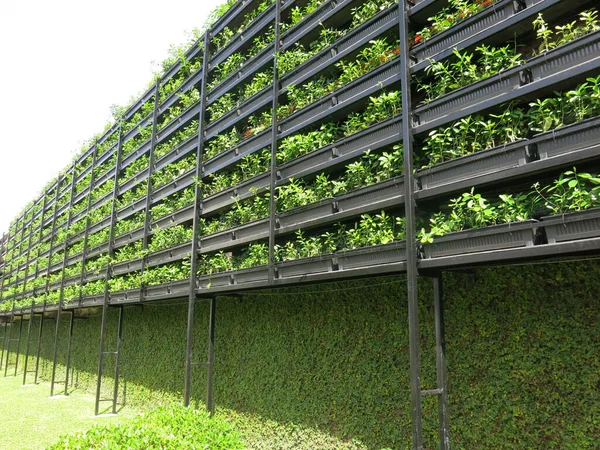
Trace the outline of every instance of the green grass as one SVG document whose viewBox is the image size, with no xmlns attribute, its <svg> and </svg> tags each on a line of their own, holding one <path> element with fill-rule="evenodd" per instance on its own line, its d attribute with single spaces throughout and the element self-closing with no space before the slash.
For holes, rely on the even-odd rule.
<svg viewBox="0 0 600 450">
<path fill-rule="evenodd" d="M 13 450 L 24 449 L 30 450 L 37 449 L 43 449 L 54 442 L 63 434 L 86 430 L 94 425 L 116 423 L 126 421 L 136 414 L 136 411 L 126 407 L 120 410 L 117 416 L 102 415 L 95 418 L 94 413 L 94 396 L 75 391 L 66 396 L 49 397 L 50 389 L 49 383 L 22 386 L 22 373 L 15 377 L 3 377 L 3 369 L 0 378 L 0 433 L 0 448 Z"/>
</svg>

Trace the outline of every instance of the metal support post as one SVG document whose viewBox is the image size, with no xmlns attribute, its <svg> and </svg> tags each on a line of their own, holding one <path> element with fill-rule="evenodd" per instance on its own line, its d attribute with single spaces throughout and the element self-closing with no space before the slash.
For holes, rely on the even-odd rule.
<svg viewBox="0 0 600 450">
<path fill-rule="evenodd" d="M 74 310 L 71 310 L 70 313 L 69 336 L 67 352 L 66 369 L 65 384 L 64 391 L 64 395 L 68 395 L 69 374 L 71 358 L 72 343 L 73 339 L 74 317 Z"/>
<path fill-rule="evenodd" d="M 66 236 L 63 248 L 63 258 L 60 289 L 59 294 L 58 310 L 56 318 L 55 339 L 52 374 L 51 381 L 51 396 L 54 396 L 54 389 L 59 342 L 59 334 L 60 320 L 63 308 L 63 300 L 65 279 L 64 272 L 66 265 L 67 259 L 68 236 Z M 69 209 L 66 226 L 67 231 L 71 224 L 73 203 L 75 193 L 76 177 L 76 164 L 74 163 L 72 167 L 72 176 L 70 192 Z"/>
<path fill-rule="evenodd" d="M 144 251 L 147 250 L 149 238 L 151 219 L 150 208 L 153 190 L 151 178 L 154 172 L 155 167 L 155 159 L 154 155 L 155 151 L 157 136 L 157 126 L 159 111 L 159 100 L 161 79 L 160 78 L 156 81 L 154 95 L 154 108 L 153 112 L 151 141 L 148 167 L 147 186 L 145 209 L 144 227 L 142 244 Z M 143 298 L 145 293 L 145 286 L 142 280 L 140 283 L 140 302 Z M 142 259 L 141 273 L 143 276 L 147 259 L 147 256 L 143 256 Z"/>
<path fill-rule="evenodd" d="M 207 389 L 207 409 L 211 415 L 214 413 L 213 380 L 214 366 L 214 342 L 215 320 L 216 302 L 216 298 L 214 295 L 210 300 L 209 327 L 208 356 L 208 366 Z"/>
<path fill-rule="evenodd" d="M 84 283 L 85 265 L 87 259 L 89 235 L 90 221 L 90 210 L 92 206 L 92 193 L 95 189 L 96 177 L 95 169 L 98 158 L 98 140 L 96 140 L 93 154 L 92 167 L 92 174 L 90 182 L 90 189 L 88 194 L 85 218 L 85 225 L 84 232 L 81 268 L 79 283 L 79 293 L 78 300 L 80 306 L 82 299 L 82 288 Z"/>
<path fill-rule="evenodd" d="M 407 279 L 410 361 L 411 402 L 413 450 L 423 450 L 420 366 L 420 342 L 418 308 L 418 281 L 414 190 L 415 184 L 413 177 L 413 147 L 411 101 L 411 77 L 409 63 L 409 28 L 408 3 L 403 0 L 398 0 L 399 10 L 400 64 L 400 75 L 402 94 L 402 129 L 404 164 L 405 208 L 406 227 Z"/>
<path fill-rule="evenodd" d="M 8 340 L 7 341 L 7 336 L 8 320 L 5 318 L 3 334 L 2 341 L 2 346 L 0 360 L 0 370 L 3 366 L 4 360 L 4 353 L 6 344 Z"/>
<path fill-rule="evenodd" d="M 438 400 L 439 420 L 439 438 L 441 450 L 450 450 L 449 426 L 448 403 L 448 396 L 446 376 L 445 330 L 444 329 L 444 310 L 443 283 L 442 272 L 434 278 L 434 308 L 436 341 L 436 358 L 437 386 L 440 393 Z"/>
<path fill-rule="evenodd" d="M 45 315 L 46 302 L 44 302 L 40 319 L 40 325 L 38 331 L 38 346 L 36 354 L 35 374 L 34 379 L 34 384 L 37 384 L 38 380 L 39 368 L 39 364 L 41 353 L 41 347 L 43 332 L 43 327 Z"/>
<path fill-rule="evenodd" d="M 10 345 L 12 337 L 12 333 L 14 324 L 14 306 L 11 311 L 10 322 L 10 328 L 8 336 L 8 338 L 6 341 L 6 360 L 4 368 L 5 368 L 4 375 L 6 377 L 8 372 L 8 368 L 10 351 Z"/>
<path fill-rule="evenodd" d="M 22 334 L 23 322 L 23 317 L 21 314 L 21 317 L 19 321 L 19 334 L 17 342 L 17 346 L 15 363 L 14 376 L 18 375 L 17 374 L 18 365 L 19 359 L 20 347 Z"/>
<path fill-rule="evenodd" d="M 116 407 L 117 405 L 118 392 L 120 369 L 120 352 L 122 344 L 123 319 L 124 317 L 124 308 L 122 304 L 119 307 L 118 331 L 117 340 L 117 346 L 114 379 L 113 400 L 112 413 L 116 415 L 117 411 Z"/>
<path fill-rule="evenodd" d="M 275 24 L 274 45 L 273 68 L 272 110 L 271 143 L 271 155 L 269 199 L 269 249 L 268 272 L 268 283 L 271 285 L 274 281 L 274 267 L 275 259 L 274 250 L 275 246 L 276 204 L 275 196 L 276 192 L 277 155 L 278 143 L 278 123 L 277 112 L 279 104 L 279 94 L 280 90 L 277 63 L 280 47 L 281 0 L 275 0 Z"/>
<path fill-rule="evenodd" d="M 31 332 L 31 328 L 32 322 L 35 317 L 34 310 L 35 305 L 35 301 L 32 300 L 31 305 L 31 313 L 28 326 L 27 342 L 25 358 L 23 378 L 23 385 L 26 385 L 27 375 L 30 372 L 36 372 L 36 378 L 37 376 L 37 369 L 38 365 L 36 362 L 36 370 L 28 371 L 28 361 L 30 349 Z M 43 218 L 46 207 L 46 198 L 44 194 L 43 196 L 42 207 L 40 213 L 40 221 L 39 234 L 37 240 L 37 245 L 39 245 L 42 237 L 43 227 Z M 34 273 L 34 280 L 38 278 L 39 272 L 39 260 L 40 254 L 39 247 L 36 256 L 36 261 Z M 35 287 L 32 292 L 32 296 L 35 297 Z M 43 311 L 40 319 L 43 321 Z"/>
<path fill-rule="evenodd" d="M 31 306 L 31 310 L 28 323 L 27 334 L 27 340 L 25 357 L 24 361 L 23 382 L 22 384 L 25 385 L 26 383 L 26 379 L 28 371 L 28 362 L 30 347 L 31 330 L 32 326 L 32 322 L 35 316 L 34 313 L 34 307 L 35 303 L 32 299 Z"/>
<path fill-rule="evenodd" d="M 185 406 L 189 405 L 191 394 L 192 360 L 193 356 L 193 339 L 194 319 L 196 295 L 196 276 L 198 261 L 198 244 L 199 240 L 198 231 L 198 222 L 202 212 L 202 203 L 203 193 L 200 181 L 202 175 L 205 113 L 206 109 L 206 83 L 208 75 L 209 43 L 209 32 L 206 31 L 204 37 L 204 49 L 202 65 L 202 74 L 200 90 L 201 94 L 201 104 L 199 116 L 199 124 L 197 150 L 196 179 L 194 205 L 192 248 L 190 260 L 190 279 L 187 320 L 186 343 L 186 360 L 184 394 L 184 402 Z"/>
<path fill-rule="evenodd" d="M 97 383 L 95 405 L 95 415 L 99 415 L 99 408 L 101 389 L 105 350 L 104 352 L 105 342 L 105 338 L 107 322 L 107 316 L 109 300 L 109 282 L 112 275 L 112 266 L 108 263 L 105 274 L 105 280 L 106 280 L 102 313 L 100 342 L 99 359 L 97 377 Z M 121 169 L 122 137 L 122 124 L 119 127 L 119 134 L 117 150 L 117 158 L 115 172 L 112 204 L 111 211 L 111 219 L 109 235 L 108 250 L 108 254 L 112 259 L 114 250 L 114 227 L 116 220 L 117 213 L 116 204 L 118 189 L 119 173 Z"/>
</svg>

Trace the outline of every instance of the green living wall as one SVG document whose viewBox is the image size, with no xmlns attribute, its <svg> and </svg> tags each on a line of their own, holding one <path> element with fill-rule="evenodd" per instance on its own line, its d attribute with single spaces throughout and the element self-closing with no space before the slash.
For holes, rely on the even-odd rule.
<svg viewBox="0 0 600 450">
<path fill-rule="evenodd" d="M 479 270 L 474 273 L 445 274 L 447 349 L 452 444 L 454 448 L 476 449 L 552 448 L 567 449 L 600 448 L 600 309 L 598 298 L 600 267 L 596 261 Z M 338 437 L 359 439 L 370 448 L 406 448 L 410 445 L 409 369 L 406 292 L 402 276 L 267 291 L 237 297 L 217 298 L 215 396 L 218 407 L 259 414 L 265 418 L 319 428 Z M 120 393 L 121 401 L 145 405 L 182 399 L 185 348 L 186 302 L 178 302 L 126 309 Z M 95 389 L 100 316 L 76 322 L 73 349 L 74 381 L 80 387 Z M 432 292 L 430 279 L 420 280 L 421 297 L 420 314 L 422 329 L 423 389 L 434 388 L 435 376 Z M 205 359 L 208 308 L 206 302 L 198 300 L 195 360 Z M 428 448 L 435 448 L 437 399 L 425 398 L 425 418 Z M 50 321 L 44 336 L 44 377 L 49 376 L 54 330 Z M 205 368 L 195 368 L 193 394 L 202 401 L 205 393 Z M 62 324 L 59 361 L 65 362 L 67 320 Z M 111 312 L 108 351 L 114 345 L 116 312 Z"/>
</svg>

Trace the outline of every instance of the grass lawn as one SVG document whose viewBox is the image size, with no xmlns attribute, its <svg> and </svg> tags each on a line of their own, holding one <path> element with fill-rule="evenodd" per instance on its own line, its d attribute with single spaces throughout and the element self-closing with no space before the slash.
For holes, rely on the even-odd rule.
<svg viewBox="0 0 600 450">
<path fill-rule="evenodd" d="M 135 415 L 137 411 L 124 407 L 117 416 L 104 415 L 94 417 L 95 396 L 75 391 L 66 396 L 49 397 L 50 385 L 46 382 L 35 385 L 22 386 L 22 373 L 16 377 L 6 377 L 0 376 L 0 418 L 0 449 L 14 450 L 21 449 L 43 449 L 57 440 L 59 436 L 68 433 L 87 430 L 91 426 L 95 424 L 107 424 L 125 421 Z M 101 406 L 106 408 L 108 402 Z M 61 391 L 61 384 L 57 387 Z"/>
</svg>

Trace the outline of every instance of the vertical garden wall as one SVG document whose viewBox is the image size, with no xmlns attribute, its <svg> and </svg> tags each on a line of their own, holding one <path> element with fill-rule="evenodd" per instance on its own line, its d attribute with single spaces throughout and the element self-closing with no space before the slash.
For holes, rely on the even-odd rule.
<svg viewBox="0 0 600 450">
<path fill-rule="evenodd" d="M 419 378 L 418 276 L 435 278 L 435 306 L 441 314 L 442 272 L 491 265 L 594 256 L 600 248 L 600 158 L 600 22 L 592 0 L 424 0 L 412 2 L 380 0 L 248 1 L 224 4 L 199 40 L 167 64 L 158 79 L 18 215 L 1 241 L 1 309 L 8 322 L 25 317 L 42 317 L 38 336 L 44 336 L 44 315 L 55 313 L 53 369 L 63 348 L 73 346 L 72 334 L 60 341 L 60 317 L 86 308 L 102 307 L 98 379 L 98 396 L 105 363 L 114 364 L 118 379 L 123 321 L 116 329 L 115 352 L 107 348 L 108 308 L 188 298 L 185 400 L 190 396 L 192 366 L 207 364 L 209 387 L 215 358 L 210 347 L 208 361 L 193 361 L 194 306 L 197 297 L 237 294 L 252 290 L 406 272 L 411 364 L 411 404 L 414 448 L 421 448 L 421 396 L 440 395 L 442 411 L 448 395 L 444 377 L 443 327 L 438 327 L 438 389 L 422 391 Z M 4 326 L 3 357 L 8 367 L 12 336 Z M 36 330 L 30 318 L 26 332 L 27 350 Z"/>
</svg>

